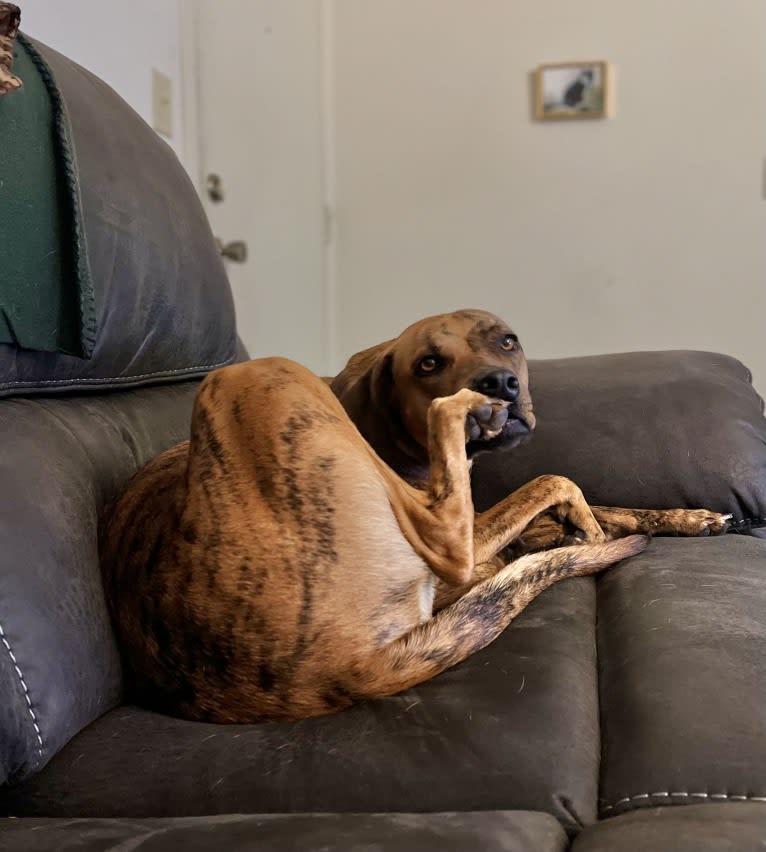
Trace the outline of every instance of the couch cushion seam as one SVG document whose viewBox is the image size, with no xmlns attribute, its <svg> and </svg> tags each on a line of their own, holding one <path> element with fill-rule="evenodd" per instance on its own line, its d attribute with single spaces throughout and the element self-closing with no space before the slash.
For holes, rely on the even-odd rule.
<svg viewBox="0 0 766 852">
<path fill-rule="evenodd" d="M 676 797 L 685 798 L 693 798 L 717 800 L 748 801 L 762 802 L 766 803 L 766 796 L 719 793 L 687 792 L 682 791 L 659 791 L 661 792 L 643 793 L 623 798 L 612 804 L 605 806 L 600 809 L 602 814 L 629 803 L 640 800 L 646 800 L 654 798 L 672 798 Z"/>
<path fill-rule="evenodd" d="M 0 382 L 0 389 L 12 386 L 29 386 L 33 387 L 62 384 L 104 383 L 119 382 L 125 382 L 152 377 L 194 372 L 203 370 L 207 371 L 229 365 L 236 357 L 236 353 L 223 361 L 210 365 L 201 365 L 126 376 L 59 379 L 55 380 L 13 380 L 5 382 Z"/>
<path fill-rule="evenodd" d="M 0 625 L 0 637 L 5 647 L 14 667 L 23 690 L 27 704 L 27 708 L 35 730 L 38 743 L 38 755 L 42 759 L 44 746 L 40 728 L 33 707 L 29 691 L 22 672 L 1 624 Z"/>
</svg>

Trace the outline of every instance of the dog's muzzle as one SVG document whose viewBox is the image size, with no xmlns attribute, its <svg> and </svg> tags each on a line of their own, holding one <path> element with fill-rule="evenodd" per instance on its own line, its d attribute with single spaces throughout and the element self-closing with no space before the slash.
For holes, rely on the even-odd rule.
<svg viewBox="0 0 766 852">
<path fill-rule="evenodd" d="M 466 446 L 468 457 L 472 457 L 478 453 L 498 449 L 508 449 L 523 443 L 531 437 L 532 431 L 518 404 L 521 393 L 521 385 L 517 376 L 513 371 L 505 369 L 493 369 L 477 375 L 470 384 L 471 389 L 490 397 L 503 400 L 510 403 L 507 409 L 507 419 L 500 433 L 489 440 L 469 440 Z"/>
</svg>

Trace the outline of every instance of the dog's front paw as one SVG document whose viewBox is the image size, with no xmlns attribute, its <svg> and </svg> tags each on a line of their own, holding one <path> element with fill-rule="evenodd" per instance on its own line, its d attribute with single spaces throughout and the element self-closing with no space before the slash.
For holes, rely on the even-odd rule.
<svg viewBox="0 0 766 852">
<path fill-rule="evenodd" d="M 486 397 L 468 411 L 465 424 L 466 442 L 480 440 L 489 440 L 500 434 L 508 418 L 507 402 Z"/>
</svg>

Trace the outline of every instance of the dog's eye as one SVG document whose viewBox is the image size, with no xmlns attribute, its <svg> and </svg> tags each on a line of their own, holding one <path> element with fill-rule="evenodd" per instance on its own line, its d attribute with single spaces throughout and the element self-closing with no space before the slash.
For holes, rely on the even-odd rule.
<svg viewBox="0 0 766 852">
<path fill-rule="evenodd" d="M 511 334 L 507 334 L 502 337 L 501 342 L 501 348 L 506 351 L 511 351 L 515 349 L 518 343 L 518 339 L 515 335 Z"/>
<path fill-rule="evenodd" d="M 429 355 L 422 358 L 417 364 L 416 368 L 419 373 L 424 374 L 432 373 L 438 369 L 441 363 L 440 359 L 434 355 Z"/>
</svg>

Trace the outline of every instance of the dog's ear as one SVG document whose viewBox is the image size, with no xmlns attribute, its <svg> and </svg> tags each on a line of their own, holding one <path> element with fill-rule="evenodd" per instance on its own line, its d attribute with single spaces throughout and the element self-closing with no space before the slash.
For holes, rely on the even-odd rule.
<svg viewBox="0 0 766 852">
<path fill-rule="evenodd" d="M 365 419 L 364 415 L 372 410 L 382 413 L 387 410 L 390 402 L 393 385 L 392 358 L 394 341 L 387 341 L 355 354 L 350 358 L 345 367 L 331 382 L 331 387 L 352 420 L 358 425 Z"/>
</svg>

